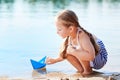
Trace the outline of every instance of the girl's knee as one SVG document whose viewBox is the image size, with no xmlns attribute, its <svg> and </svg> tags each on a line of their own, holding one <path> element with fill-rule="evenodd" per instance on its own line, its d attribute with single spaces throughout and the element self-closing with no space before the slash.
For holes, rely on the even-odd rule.
<svg viewBox="0 0 120 80">
<path fill-rule="evenodd" d="M 84 70 L 81 64 L 77 58 L 75 56 L 71 55 L 67 55 L 66 59 L 79 71 L 77 72 L 83 73 L 84 71 Z"/>
</svg>

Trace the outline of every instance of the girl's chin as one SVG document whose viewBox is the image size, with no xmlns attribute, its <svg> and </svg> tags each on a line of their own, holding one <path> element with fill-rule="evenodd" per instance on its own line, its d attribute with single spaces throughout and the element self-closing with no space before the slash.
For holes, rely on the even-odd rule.
<svg viewBox="0 0 120 80">
<path fill-rule="evenodd" d="M 66 38 L 68 36 L 63 36 L 59 35 L 62 39 Z"/>
<path fill-rule="evenodd" d="M 67 37 L 62 37 L 62 39 L 65 39 Z"/>
</svg>

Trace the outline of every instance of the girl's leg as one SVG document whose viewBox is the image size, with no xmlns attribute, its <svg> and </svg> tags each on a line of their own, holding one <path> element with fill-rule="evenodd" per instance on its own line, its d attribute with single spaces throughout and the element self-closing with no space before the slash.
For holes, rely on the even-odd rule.
<svg viewBox="0 0 120 80">
<path fill-rule="evenodd" d="M 81 65 L 82 65 L 84 70 L 83 74 L 91 74 L 92 72 L 92 68 L 90 66 L 90 62 L 88 61 L 81 61 Z"/>
<path fill-rule="evenodd" d="M 83 69 L 83 74 L 88 74 L 92 73 L 92 68 L 90 66 L 90 61 L 86 60 L 88 59 L 84 60 L 80 60 L 82 59 L 78 57 L 81 55 L 77 54 L 79 55 L 69 54 L 70 55 L 74 56 L 80 64 Z M 86 56 L 86 58 L 87 58 L 87 57 Z M 79 69 L 78 68 L 78 70 L 79 70 Z"/>
<path fill-rule="evenodd" d="M 83 74 L 88 74 L 92 73 L 92 68 L 90 66 L 90 62 L 88 61 L 83 61 L 79 59 L 81 58 L 77 59 L 75 56 L 68 54 L 67 55 L 67 59 L 78 71 L 79 72 Z"/>
<path fill-rule="evenodd" d="M 84 69 L 79 61 L 75 56 L 68 54 L 67 55 L 67 59 L 79 72 L 82 73 L 84 72 Z"/>
</svg>

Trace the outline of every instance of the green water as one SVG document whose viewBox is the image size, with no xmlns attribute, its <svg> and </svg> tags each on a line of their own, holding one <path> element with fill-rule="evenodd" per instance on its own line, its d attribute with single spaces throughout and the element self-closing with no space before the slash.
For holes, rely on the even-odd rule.
<svg viewBox="0 0 120 80">
<path fill-rule="evenodd" d="M 32 72 L 33 70 L 31 64 L 29 60 L 32 58 L 38 60 L 42 57 L 46 55 L 47 56 L 56 57 L 58 52 L 59 46 L 62 40 L 56 33 L 55 25 L 54 24 L 54 18 L 56 15 L 58 11 L 65 9 L 70 9 L 74 11 L 78 16 L 80 24 L 86 29 L 102 39 L 105 44 L 109 54 L 108 64 L 100 71 L 110 71 L 112 68 L 116 73 L 116 71 L 120 71 L 119 66 L 120 68 L 120 64 L 115 62 L 120 60 L 119 58 L 120 54 L 120 47 L 119 43 L 120 37 L 120 6 L 120 0 L 0 0 L 0 76 L 4 75 L 11 76 L 23 76 L 32 77 Z M 64 62 L 58 63 L 53 65 L 47 66 L 47 70 L 50 71 L 63 71 L 68 73 L 74 71 L 74 69 L 71 65 L 65 65 L 70 63 Z"/>
</svg>

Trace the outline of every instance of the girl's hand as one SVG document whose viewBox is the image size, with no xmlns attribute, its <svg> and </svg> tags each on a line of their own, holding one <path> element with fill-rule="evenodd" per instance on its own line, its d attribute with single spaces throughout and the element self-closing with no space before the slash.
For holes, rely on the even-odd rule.
<svg viewBox="0 0 120 80">
<path fill-rule="evenodd" d="M 77 53 L 81 51 L 81 49 L 77 49 L 74 47 L 70 45 L 67 47 L 67 54 L 75 55 L 75 53 Z"/>
<path fill-rule="evenodd" d="M 76 49 L 70 45 L 67 47 L 67 54 L 71 54 L 75 53 Z"/>
<path fill-rule="evenodd" d="M 52 64 L 56 62 L 56 60 L 52 58 L 48 57 L 47 56 L 46 63 L 47 64 Z"/>
</svg>

